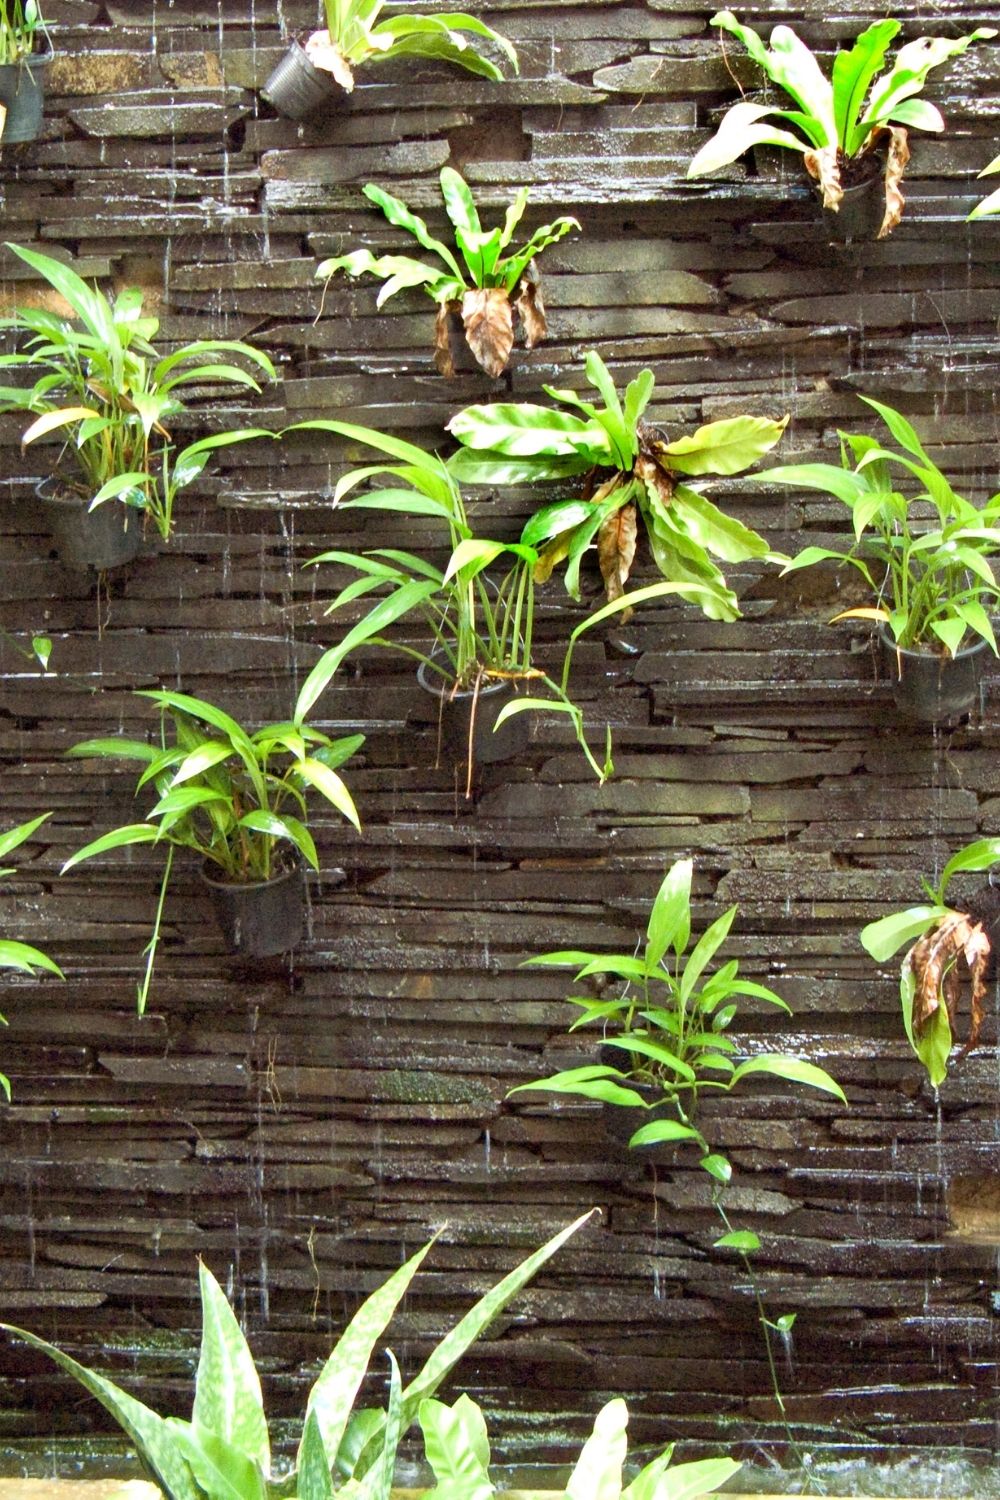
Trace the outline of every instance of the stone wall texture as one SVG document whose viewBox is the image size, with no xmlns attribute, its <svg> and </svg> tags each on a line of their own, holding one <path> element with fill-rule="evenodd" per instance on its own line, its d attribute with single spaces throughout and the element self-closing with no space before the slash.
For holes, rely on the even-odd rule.
<svg viewBox="0 0 1000 1500">
<path fill-rule="evenodd" d="M 608 1393 L 628 1396 L 635 1440 L 782 1445 L 751 1296 L 739 1266 L 711 1248 L 719 1226 L 694 1163 L 654 1170 L 607 1138 L 599 1108 L 506 1093 L 527 1078 L 595 1056 L 587 1032 L 567 1036 L 566 976 L 517 966 L 553 946 L 632 948 L 667 864 L 694 855 L 699 928 L 734 901 L 742 908 L 727 951 L 790 1001 L 794 1019 L 748 1012 L 749 1042 L 796 1049 L 834 1072 L 851 1105 L 772 1083 L 716 1108 L 713 1129 L 734 1162 L 733 1213 L 765 1242 L 757 1260 L 770 1311 L 798 1313 L 786 1383 L 789 1417 L 813 1442 L 902 1451 L 937 1443 L 996 1444 L 996 1243 L 955 1233 L 946 1207 L 949 1183 L 997 1173 L 997 1020 L 934 1099 L 901 1033 L 896 982 L 859 948 L 862 923 L 921 897 L 919 879 L 975 835 L 1000 832 L 1000 712 L 994 664 L 971 722 L 937 735 L 899 720 L 864 632 L 827 623 L 840 597 L 831 581 L 734 568 L 744 618 L 722 625 L 669 602 L 643 611 L 627 629 L 631 655 L 596 637 L 581 651 L 575 682 L 595 738 L 613 725 L 617 774 L 599 788 L 560 720 L 537 720 L 523 761 L 487 769 L 478 801 L 434 763 L 434 735 L 403 657 L 362 652 L 322 699 L 322 722 L 368 735 L 352 781 L 365 831 L 322 817 L 307 939 L 290 959 L 251 974 L 225 956 L 192 867 L 178 864 L 155 993 L 141 1020 L 133 996 L 156 899 L 156 864 L 141 851 L 57 873 L 87 837 L 134 816 L 129 770 L 62 759 L 77 739 L 151 726 L 139 688 L 177 685 L 254 721 L 288 714 L 302 676 L 342 626 L 323 616 L 336 575 L 301 565 L 323 548 L 429 544 L 427 527 L 332 508 L 332 484 L 359 453 L 315 435 L 232 449 L 181 499 L 178 535 L 96 589 L 54 560 L 32 492 L 48 454 L 19 446 L 21 420 L 0 418 L 0 624 L 19 639 L 44 628 L 55 642 L 48 674 L 0 646 L 1 826 L 53 810 L 3 892 L 2 929 L 56 956 L 68 980 L 4 981 L 1 1061 L 14 1097 L 0 1112 L 0 1319 L 27 1325 L 127 1380 L 159 1409 L 187 1412 L 197 1325 L 196 1256 L 232 1285 L 277 1415 L 292 1416 L 344 1317 L 431 1229 L 447 1225 L 398 1322 L 393 1348 L 407 1370 L 469 1299 L 590 1203 L 604 1210 L 515 1305 L 462 1368 L 505 1453 L 566 1455 Z M 598 346 L 620 384 L 648 363 L 657 375 L 654 420 L 669 432 L 739 411 L 792 416 L 780 456 L 836 454 L 838 426 L 865 428 L 859 390 L 910 413 L 961 491 L 980 500 L 998 488 L 998 220 L 966 224 L 1000 133 L 1000 44 L 982 44 L 935 75 L 928 91 L 949 121 L 944 136 L 914 136 L 905 219 L 885 243 L 831 246 L 794 162 L 775 180 L 742 168 L 689 184 L 685 166 L 748 67 L 731 46 L 728 67 L 699 0 L 479 0 L 478 11 L 517 42 L 522 75 L 503 86 L 423 63 L 365 74 L 350 101 L 300 127 L 277 118 L 258 93 L 288 36 L 316 21 L 305 0 L 49 0 L 56 48 L 42 140 L 0 153 L 2 238 L 50 249 L 105 285 L 142 285 L 168 339 L 248 337 L 274 355 L 280 378 L 257 397 L 196 402 L 189 429 L 337 415 L 443 447 L 446 419 L 469 401 L 583 384 L 582 352 Z M 359 193 L 374 178 L 444 227 L 435 173 L 451 161 L 497 213 L 520 183 L 531 186 L 530 226 L 573 212 L 585 228 L 542 261 L 552 335 L 501 379 L 437 376 L 430 357 L 433 306 L 417 292 L 377 310 L 372 282 L 315 284 L 316 259 L 362 244 L 386 251 L 404 244 Z M 8 1344 L 0 1357 L 0 1439 L 11 1448 L 108 1431 L 100 1410 L 36 1357 Z M 843 530 L 841 508 L 821 497 L 720 480 L 711 494 L 788 552 Z M 741 19 L 790 23 L 826 55 L 880 14 L 865 0 L 752 0 Z M 900 0 L 907 37 L 996 20 L 988 0 Z M 554 581 L 540 596 L 542 658 L 557 663 L 566 630 L 600 594 L 595 565 L 577 607 Z M 476 498 L 486 532 L 513 537 L 538 498 L 518 490 Z M 0 297 L 8 307 L 30 287 L 28 269 L 4 251 Z"/>
</svg>

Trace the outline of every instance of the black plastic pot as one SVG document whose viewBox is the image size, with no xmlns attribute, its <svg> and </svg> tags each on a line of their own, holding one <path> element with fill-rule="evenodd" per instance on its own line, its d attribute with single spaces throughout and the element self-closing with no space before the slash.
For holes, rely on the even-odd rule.
<svg viewBox="0 0 1000 1500">
<path fill-rule="evenodd" d="M 856 240 L 869 241 L 876 239 L 884 219 L 886 208 L 884 165 L 878 158 L 872 158 L 873 173 L 864 180 L 844 188 L 843 195 L 839 208 L 835 211 L 824 207 L 822 211 L 824 223 L 831 239 L 844 243 Z"/>
<path fill-rule="evenodd" d="M 272 72 L 263 88 L 262 93 L 280 114 L 295 121 L 306 120 L 315 110 L 324 108 L 338 91 L 344 93 L 331 74 L 315 67 L 302 46 L 293 39 L 288 51 Z"/>
<path fill-rule="evenodd" d="M 47 52 L 30 56 L 22 62 L 0 65 L 0 103 L 7 112 L 0 141 L 0 147 L 36 140 L 41 130 L 44 100 L 44 70 L 50 61 L 53 53 Z"/>
<path fill-rule="evenodd" d="M 61 562 L 70 568 L 108 570 L 132 561 L 139 552 L 143 538 L 143 516 L 141 511 L 118 501 L 109 501 L 90 511 L 82 498 L 59 488 L 58 481 L 45 480 L 36 489 L 36 494 L 44 506 L 53 540 Z"/>
<path fill-rule="evenodd" d="M 299 942 L 303 929 L 303 873 L 300 864 L 295 864 L 268 880 L 249 884 L 236 884 L 217 880 L 205 865 L 200 876 L 209 891 L 218 924 L 228 951 L 246 958 L 261 958 L 286 952 Z"/>
<path fill-rule="evenodd" d="M 651 1107 L 647 1109 L 602 1103 L 602 1117 L 606 1136 L 623 1161 L 640 1164 L 646 1161 L 664 1167 L 674 1167 L 679 1163 L 678 1148 L 688 1143 L 668 1142 L 634 1148 L 629 1147 L 630 1138 L 643 1126 L 657 1120 L 677 1120 L 676 1110 L 668 1103 L 657 1104 L 663 1092 L 655 1086 L 623 1080 L 620 1085 L 639 1094 Z M 627 1072 L 633 1064 L 632 1054 L 611 1043 L 603 1043 L 599 1050 L 600 1063 Z"/>
<path fill-rule="evenodd" d="M 884 668 L 892 683 L 896 706 L 904 714 L 918 721 L 931 724 L 949 722 L 969 712 L 978 699 L 982 669 L 989 646 L 984 639 L 950 657 L 940 653 L 898 648 L 892 639 L 880 630 L 879 637 Z"/>
<path fill-rule="evenodd" d="M 439 727 L 439 750 L 442 758 L 465 766 L 471 757 L 472 765 L 502 762 L 513 758 L 523 752 L 529 742 L 530 726 L 527 714 L 518 714 L 509 719 L 495 733 L 493 727 L 500 709 L 517 697 L 515 684 L 509 680 L 484 679 L 477 693 L 473 690 L 453 691 L 452 684 L 422 663 L 417 672 L 417 679 L 421 687 L 435 701 L 434 720 Z"/>
</svg>

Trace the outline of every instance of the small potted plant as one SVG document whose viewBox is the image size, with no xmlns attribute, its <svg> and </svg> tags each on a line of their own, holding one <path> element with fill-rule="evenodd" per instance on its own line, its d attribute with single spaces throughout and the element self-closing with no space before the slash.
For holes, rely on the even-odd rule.
<svg viewBox="0 0 1000 1500">
<path fill-rule="evenodd" d="M 452 63 L 469 72 L 500 82 L 503 71 L 481 51 L 473 39 L 480 38 L 494 45 L 517 71 L 516 49 L 503 36 L 473 16 L 459 12 L 425 15 L 404 11 L 380 20 L 385 0 L 323 0 L 326 28 L 311 33 L 302 47 L 296 39 L 264 85 L 263 94 L 284 117 L 302 121 L 327 102 L 337 89 L 349 94 L 354 87 L 356 69 L 408 55 Z"/>
<path fill-rule="evenodd" d="M 702 176 L 730 164 L 750 148 L 764 144 L 800 152 L 809 175 L 816 180 L 830 231 L 842 239 L 886 237 L 899 222 L 904 202 L 900 184 L 909 159 L 908 128 L 942 132 L 945 123 L 937 107 L 918 97 L 931 70 L 964 51 L 972 42 L 997 36 L 996 28 L 980 27 L 960 38 L 922 36 L 902 46 L 883 73 L 888 51 L 902 24 L 893 18 L 876 21 L 859 36 L 850 51 L 839 51 L 828 79 L 813 53 L 787 25 L 775 26 L 767 47 L 756 31 L 740 23 L 732 12 L 724 9 L 710 21 L 739 40 L 770 80 L 793 99 L 793 110 L 744 100 L 728 109 L 715 134 L 698 152 L 688 168 L 688 177 Z"/>
<path fill-rule="evenodd" d="M 53 57 L 44 23 L 37 0 L 0 0 L 0 147 L 35 140 L 40 133 L 44 100 L 43 70 Z"/>
<path fill-rule="evenodd" d="M 595 975 L 619 983 L 619 993 L 592 998 L 575 993 L 568 1001 L 582 1012 L 569 1029 L 600 1024 L 607 1039 L 600 1061 L 517 1086 L 510 1094 L 539 1090 L 597 1100 L 611 1107 L 613 1130 L 618 1110 L 627 1111 L 626 1140 L 631 1148 L 689 1143 L 702 1153 L 701 1166 L 717 1179 L 729 1180 L 728 1162 L 722 1167 L 696 1121 L 699 1097 L 730 1092 L 748 1077 L 762 1075 L 807 1085 L 847 1102 L 839 1085 L 825 1070 L 798 1056 L 755 1050 L 739 1061 L 740 1048 L 729 1034 L 741 997 L 751 997 L 790 1014 L 788 1004 L 769 988 L 740 977 L 738 962 L 732 959 L 709 974 L 708 967 L 728 936 L 739 907 L 734 905 L 716 919 L 690 949 L 692 860 L 677 861 L 664 877 L 650 911 L 644 947 L 638 952 L 611 954 L 575 950 L 550 952 L 527 959 L 524 965 L 574 969 L 576 985 Z"/>
<path fill-rule="evenodd" d="M 524 244 L 506 254 L 526 206 L 529 191 L 522 187 L 508 211 L 503 225 L 484 232 L 470 189 L 458 172 L 447 166 L 440 173 L 441 194 L 456 237 L 454 250 L 431 236 L 425 223 L 397 198 L 370 182 L 362 191 L 380 208 L 390 223 L 411 233 L 421 246 L 437 257 L 437 264 L 394 254 L 378 257 L 363 248 L 321 262 L 316 277 L 328 280 L 340 270 L 354 277 L 370 273 L 383 281 L 377 304 L 379 308 L 398 291 L 420 285 L 438 306 L 435 330 L 435 364 L 442 376 L 453 377 L 464 343 L 479 366 L 496 379 L 506 367 L 515 342 L 515 313 L 528 350 L 542 340 L 548 329 L 534 260 L 544 249 L 580 226 L 577 219 L 565 216 L 539 228 Z"/>
<path fill-rule="evenodd" d="M 238 1320 L 216 1278 L 202 1262 L 199 1273 L 203 1327 L 191 1418 L 163 1417 L 102 1374 L 93 1371 L 41 1337 L 3 1322 L 0 1328 L 54 1362 L 95 1397 L 124 1432 L 167 1500 L 279 1500 L 292 1494 L 304 1500 L 333 1500 L 335 1493 L 357 1500 L 390 1500 L 400 1438 L 416 1422 L 422 1402 L 428 1400 L 496 1317 L 597 1210 L 591 1210 L 563 1228 L 518 1264 L 479 1298 L 433 1347 L 412 1380 L 404 1388 L 396 1361 L 388 1349 L 389 1380 L 386 1407 L 373 1406 L 369 1367 L 373 1353 L 440 1231 L 368 1295 L 341 1334 L 309 1393 L 292 1473 L 283 1458 L 272 1472 L 270 1439 L 258 1371 Z M 701 1486 L 668 1498 L 675 1500 L 700 1492 Z M 634 1500 L 657 1500 L 642 1491 Z M 356 1404 L 362 1390 L 366 1406 Z"/>
<path fill-rule="evenodd" d="M 594 542 L 609 602 L 620 601 L 633 566 L 641 517 L 656 568 L 672 585 L 691 585 L 706 616 L 734 620 L 739 614 L 737 602 L 714 558 L 729 562 L 766 558 L 770 549 L 762 537 L 716 507 L 689 478 L 739 474 L 777 444 L 788 421 L 742 416 L 706 424 L 694 433 L 670 439 L 642 418 L 655 390 L 652 371 L 643 369 L 629 384 L 621 400 L 601 356 L 592 350 L 585 358 L 586 374 L 604 405 L 582 400 L 573 391 L 543 388 L 563 410 L 528 403 L 476 405 L 459 412 L 446 426 L 464 448 L 449 462 L 453 473 L 463 482 L 490 485 L 573 479 L 574 498 L 542 508 L 525 526 L 520 541 L 539 550 L 536 578 L 546 578 L 564 562 L 567 592 L 579 599 L 579 565 Z"/>
<path fill-rule="evenodd" d="M 65 978 L 58 965 L 42 951 L 30 945 L 11 939 L 0 939 L 0 969 L 33 975 L 38 971 L 48 972 L 60 978 Z M 4 860 L 11 852 L 23 845 L 52 814 L 45 813 L 0 835 L 0 860 Z M 11 1096 L 9 1079 L 0 1071 L 0 1088 L 9 1100 Z M 16 873 L 12 867 L 0 868 L 0 881 Z M 5 1017 L 0 1015 L 0 1024 L 7 1025 Z"/>
<path fill-rule="evenodd" d="M 1000 861 L 1000 839 L 977 840 L 961 849 L 946 863 L 936 888 L 924 881 L 929 903 L 909 908 L 868 924 L 859 935 L 863 947 L 877 963 L 884 963 L 904 945 L 908 945 L 900 967 L 900 994 L 904 1029 L 909 1044 L 925 1068 L 931 1085 L 936 1089 L 946 1077 L 963 988 L 968 983 L 970 1019 L 967 1037 L 958 1055 L 958 1061 L 976 1046 L 984 1017 L 988 981 L 995 977 L 1000 928 L 1000 891 L 991 878 L 958 904 L 947 904 L 948 886 L 957 874 L 988 870 Z"/>
<path fill-rule="evenodd" d="M 62 868 L 64 872 L 93 857 L 119 848 L 143 844 L 165 845 L 165 861 L 146 968 L 137 994 L 140 1015 L 147 1002 L 175 849 L 191 849 L 202 858 L 202 877 L 209 891 L 228 950 L 250 960 L 286 951 L 297 944 L 302 930 L 302 861 L 318 870 L 317 850 L 308 826 L 307 792 L 314 790 L 357 828 L 361 828 L 354 802 L 338 770 L 364 742 L 363 734 L 332 740 L 296 716 L 296 721 L 267 725 L 251 734 L 215 705 L 181 693 L 153 690 L 139 693 L 160 706 L 160 742 L 153 745 L 119 736 L 81 742 L 66 752 L 70 757 L 137 760 L 144 766 L 135 791 L 153 787 L 158 797 L 144 821 L 115 828 L 74 853 Z"/>
<path fill-rule="evenodd" d="M 862 618 L 878 623 L 884 661 L 891 674 L 897 706 L 909 717 L 928 723 L 946 722 L 969 710 L 977 693 L 985 651 L 998 649 L 989 614 L 1000 596 L 992 561 L 1000 551 L 1000 492 L 979 509 L 959 496 L 927 454 L 913 425 L 895 409 L 867 397 L 860 398 L 877 413 L 902 452 L 887 448 L 870 435 L 841 433 L 841 462 L 782 466 L 756 474 L 755 480 L 826 492 L 845 504 L 851 515 L 855 546 L 846 551 L 810 546 L 786 562 L 785 573 L 829 560 L 850 564 L 866 580 L 874 604 L 841 611 L 834 619 Z M 916 480 L 916 494 L 905 495 L 894 487 L 893 469 Z"/>
<path fill-rule="evenodd" d="M 297 713 L 308 713 L 349 653 L 365 644 L 402 650 L 418 662 L 417 681 L 433 701 L 441 748 L 449 760 L 466 767 L 466 797 L 472 797 L 475 766 L 518 755 L 527 741 L 526 711 L 543 710 L 567 714 L 590 766 L 602 781 L 612 771 L 609 754 L 600 765 L 587 745 L 581 709 L 567 696 L 568 662 L 560 685 L 533 664 L 534 576 L 540 553 L 525 542 L 506 542 L 474 536 L 460 487 L 443 460 L 391 435 L 333 420 L 316 418 L 285 431 L 325 431 L 363 445 L 392 461 L 351 471 L 338 482 L 333 499 L 337 506 L 436 518 L 441 524 L 450 551 L 444 567 L 399 549 L 379 549 L 365 554 L 330 550 L 310 560 L 310 564 L 336 564 L 355 574 L 328 605 L 328 614 L 367 594 L 381 595 L 370 611 L 319 659 L 300 691 Z M 398 620 L 415 615 L 423 621 L 431 645 L 427 651 L 387 639 L 383 633 Z M 363 480 L 388 476 L 390 486 L 344 500 Z M 545 688 L 550 698 L 518 696 L 525 687 Z M 575 628 L 570 643 L 599 620 L 596 614 Z"/>
<path fill-rule="evenodd" d="M 973 220 L 1000 214 L 1000 189 L 997 189 L 977 204 L 966 218 Z M 1000 172 L 1000 156 L 996 156 L 978 175 L 982 177 Z"/>
<path fill-rule="evenodd" d="M 107 569 L 132 559 L 141 545 L 144 523 L 150 522 L 165 542 L 171 536 L 176 494 L 201 474 L 213 450 L 272 433 L 259 428 L 224 431 L 199 439 L 176 452 L 167 424 L 186 411 L 185 392 L 190 386 L 223 385 L 260 392 L 256 378 L 227 357 L 235 355 L 248 360 L 272 380 L 276 376 L 270 357 L 242 341 L 199 340 L 161 356 L 151 342 L 160 327 L 156 318 L 142 315 L 142 290 L 127 287 L 111 302 L 95 287 L 88 286 L 71 267 L 39 252 L 12 244 L 7 246 L 69 304 L 74 320 L 42 307 L 21 306 L 0 327 L 29 335 L 24 351 L 0 354 L 0 370 L 39 372 L 33 385 L 0 387 L 0 412 L 23 411 L 35 417 L 22 435 L 23 448 L 54 433 L 64 439 L 55 474 L 38 492 L 48 508 L 61 559 L 71 566 Z"/>
</svg>

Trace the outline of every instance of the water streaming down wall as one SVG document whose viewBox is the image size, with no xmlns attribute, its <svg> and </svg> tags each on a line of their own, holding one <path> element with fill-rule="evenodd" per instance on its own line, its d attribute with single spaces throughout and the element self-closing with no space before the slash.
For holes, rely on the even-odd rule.
<svg viewBox="0 0 1000 1500">
<path fill-rule="evenodd" d="M 997 1443 L 996 1248 L 949 1237 L 947 1183 L 997 1169 L 997 1032 L 948 1079 L 939 1114 L 901 1037 L 894 984 L 860 952 L 857 927 L 918 894 L 917 878 L 962 842 L 1000 828 L 997 695 L 992 681 L 973 723 L 937 738 L 897 722 L 862 637 L 828 625 L 834 590 L 736 568 L 745 619 L 718 626 L 681 607 L 656 607 L 630 625 L 631 657 L 592 641 L 580 654 L 578 686 L 594 729 L 614 725 L 618 776 L 599 790 L 558 723 L 538 722 L 527 762 L 490 769 L 477 806 L 433 762 L 433 728 L 412 728 L 417 693 L 401 659 L 363 655 L 322 700 L 330 722 L 369 734 L 354 786 L 366 827 L 361 839 L 323 819 L 309 939 L 288 965 L 251 977 L 225 959 L 188 867 L 175 881 L 157 987 L 146 1019 L 134 1017 L 134 979 L 155 904 L 155 878 L 144 856 L 55 873 L 88 834 L 132 817 L 131 778 L 59 758 L 76 739 L 146 725 L 134 688 L 178 684 L 255 720 L 287 714 L 298 681 L 336 630 L 321 614 L 331 581 L 298 565 L 324 547 L 425 543 L 427 528 L 331 514 L 342 450 L 312 438 L 232 450 L 182 502 L 176 540 L 110 582 L 106 599 L 52 561 L 29 491 L 41 454 L 19 452 L 20 422 L 0 420 L 0 624 L 52 634 L 54 671 L 43 679 L 5 646 L 0 709 L 4 826 L 54 808 L 3 908 L 3 925 L 54 953 L 69 981 L 5 985 L 2 1055 L 15 1100 L 0 1118 L 0 1313 L 135 1377 L 150 1404 L 186 1409 L 198 1252 L 231 1287 L 266 1373 L 271 1409 L 289 1414 L 356 1299 L 446 1219 L 449 1223 L 393 1342 L 405 1369 L 469 1296 L 592 1201 L 605 1219 L 568 1249 L 464 1368 L 509 1450 L 561 1452 L 609 1391 L 628 1394 L 637 1439 L 781 1441 L 745 1280 L 710 1247 L 718 1227 L 695 1170 L 658 1173 L 614 1153 L 592 1108 L 502 1102 L 511 1084 L 587 1054 L 583 1036 L 566 1042 L 562 979 L 516 968 L 529 953 L 556 946 L 631 946 L 666 862 L 695 853 L 699 922 L 740 901 L 732 952 L 795 1007 L 788 1033 L 762 1015 L 758 1026 L 833 1070 L 853 1107 L 764 1088 L 718 1110 L 717 1138 L 735 1161 L 734 1212 L 765 1239 L 759 1263 L 773 1311 L 798 1311 L 788 1410 L 814 1440 L 886 1448 L 961 1442 L 987 1449 Z M 414 293 L 377 312 L 366 284 L 313 287 L 315 259 L 364 242 L 388 250 L 403 242 L 361 204 L 359 185 L 375 177 L 440 225 L 434 174 L 450 159 L 495 210 L 530 183 L 530 225 L 573 211 L 586 231 L 544 257 L 550 341 L 515 360 L 508 388 L 527 400 L 545 383 L 581 384 L 581 351 L 597 343 L 620 383 L 648 361 L 659 379 L 654 419 L 671 431 L 739 411 L 793 415 L 783 452 L 833 451 L 836 426 L 860 424 L 856 389 L 905 407 L 964 492 L 980 498 L 997 487 L 997 223 L 963 223 L 980 192 L 971 175 L 996 154 L 1000 49 L 979 47 L 935 77 L 949 133 L 916 139 L 904 223 L 884 245 L 828 246 L 800 177 L 682 181 L 713 107 L 733 91 L 703 5 L 486 1 L 478 9 L 519 44 L 522 78 L 500 87 L 421 64 L 360 85 L 350 103 L 298 129 L 260 106 L 255 92 L 283 50 L 271 6 L 49 0 L 58 27 L 44 140 L 0 156 L 3 238 L 58 248 L 85 274 L 145 286 L 169 338 L 250 337 L 280 360 L 280 383 L 223 414 L 267 425 L 331 413 L 434 443 L 458 406 L 509 389 L 469 375 L 447 384 L 432 371 L 430 305 Z M 101 1415 L 33 1357 L 6 1348 L 0 1365 L 0 1438 L 101 1431 Z M 840 524 L 835 504 L 720 481 L 712 493 L 788 551 Z M 815 46 L 854 36 L 874 11 L 760 3 L 740 16 L 794 22 Z M 992 6 L 906 2 L 907 34 L 989 21 Z M 489 531 L 513 535 L 533 500 L 514 491 L 476 503 Z M 542 594 L 540 633 L 552 662 L 574 608 L 555 584 Z M 24 289 L 25 269 L 5 256 L 0 296 L 8 307 Z M 316 7 L 282 0 L 285 25 L 306 27 Z"/>
</svg>

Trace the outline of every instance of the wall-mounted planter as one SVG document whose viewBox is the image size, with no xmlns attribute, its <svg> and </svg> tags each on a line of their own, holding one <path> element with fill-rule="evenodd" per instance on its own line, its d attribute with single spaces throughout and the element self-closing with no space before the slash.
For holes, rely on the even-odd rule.
<svg viewBox="0 0 1000 1500">
<path fill-rule="evenodd" d="M 880 156 L 872 156 L 860 160 L 871 165 L 871 171 L 862 180 L 845 187 L 838 211 L 822 208 L 823 222 L 831 239 L 843 243 L 856 240 L 871 241 L 877 239 L 886 214 L 885 160 Z M 822 189 L 816 183 L 816 196 L 822 201 Z"/>
<path fill-rule="evenodd" d="M 205 866 L 201 871 L 201 879 L 208 888 L 216 917 L 227 951 L 245 958 L 262 958 L 283 953 L 296 946 L 302 936 L 304 905 L 303 873 L 301 865 L 297 863 L 268 880 L 249 884 L 237 884 L 219 881 Z"/>
<path fill-rule="evenodd" d="M 44 101 L 44 70 L 52 58 L 52 51 L 27 57 L 23 62 L 0 65 L 0 104 L 7 111 L 0 140 L 0 146 L 34 141 L 41 132 Z"/>
<path fill-rule="evenodd" d="M 529 741 L 530 726 L 526 713 L 509 718 L 495 733 L 493 727 L 500 709 L 517 697 L 515 683 L 505 680 L 484 680 L 477 693 L 473 690 L 453 691 L 452 685 L 422 663 L 416 675 L 420 686 L 433 702 L 432 714 L 439 733 L 438 744 L 440 759 L 458 764 L 486 764 L 502 762 L 515 758 L 525 750 Z"/>
<path fill-rule="evenodd" d="M 895 703 L 900 712 L 917 721 L 930 724 L 947 722 L 968 713 L 978 700 L 982 670 L 990 646 L 982 640 L 950 657 L 942 654 L 900 648 L 881 630 L 879 638 L 884 669 L 892 684 Z"/>
<path fill-rule="evenodd" d="M 262 90 L 263 95 L 282 116 L 297 121 L 305 120 L 316 110 L 325 107 L 336 93 L 344 93 L 330 73 L 315 67 L 298 41 L 293 40 L 288 51 L 272 72 Z"/>
<path fill-rule="evenodd" d="M 117 501 L 110 501 L 89 510 L 85 501 L 50 479 L 38 485 L 35 492 L 43 506 L 55 547 L 61 562 L 71 568 L 103 571 L 119 567 L 133 560 L 139 552 L 143 541 L 143 515 L 140 510 Z"/>
</svg>

